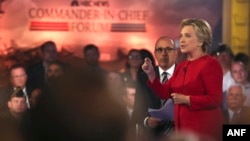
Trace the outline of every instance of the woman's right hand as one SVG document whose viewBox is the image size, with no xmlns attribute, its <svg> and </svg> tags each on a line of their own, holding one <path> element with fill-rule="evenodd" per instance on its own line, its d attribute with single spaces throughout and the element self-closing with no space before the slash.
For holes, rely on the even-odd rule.
<svg viewBox="0 0 250 141">
<path fill-rule="evenodd" d="M 162 120 L 158 118 L 154 117 L 149 117 L 146 122 L 147 126 L 151 128 L 154 128 L 158 126 L 162 123 Z"/>
<path fill-rule="evenodd" d="M 149 58 L 145 58 L 144 62 L 142 66 L 142 70 L 146 73 L 150 81 L 151 81 L 152 83 L 155 78 L 155 73 L 154 68 L 152 64 L 152 62 Z"/>
</svg>

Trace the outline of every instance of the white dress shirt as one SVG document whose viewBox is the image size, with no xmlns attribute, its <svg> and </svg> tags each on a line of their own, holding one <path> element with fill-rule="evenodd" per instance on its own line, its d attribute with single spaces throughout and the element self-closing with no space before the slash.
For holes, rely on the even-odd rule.
<svg viewBox="0 0 250 141">
<path fill-rule="evenodd" d="M 228 71 L 227 73 L 223 75 L 223 92 L 226 92 L 231 85 L 235 83 L 235 82 L 231 75 L 231 71 Z"/>
<path fill-rule="evenodd" d="M 159 68 L 160 80 L 162 81 L 163 78 L 162 75 L 163 72 L 167 72 L 168 76 L 167 77 L 169 80 L 171 78 L 174 72 L 175 68 L 175 64 L 173 65 L 169 68 L 169 69 L 165 71 L 160 67 Z"/>
</svg>

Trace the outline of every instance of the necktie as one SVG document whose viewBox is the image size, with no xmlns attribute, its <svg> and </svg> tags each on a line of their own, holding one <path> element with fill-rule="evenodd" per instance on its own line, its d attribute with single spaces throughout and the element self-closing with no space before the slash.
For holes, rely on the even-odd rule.
<svg viewBox="0 0 250 141">
<path fill-rule="evenodd" d="M 22 87 L 17 87 L 13 89 L 16 90 L 22 90 L 24 94 L 25 98 L 26 96 L 26 101 L 28 109 L 30 109 L 30 105 L 29 98 L 25 89 L 20 88 Z"/>
<path fill-rule="evenodd" d="M 231 120 L 231 124 L 237 124 L 238 122 L 238 120 L 239 116 L 237 112 L 234 112 L 233 116 Z"/>
<path fill-rule="evenodd" d="M 30 109 L 30 105 L 29 98 L 25 89 L 23 89 L 24 94 L 26 98 L 27 108 Z"/>
<path fill-rule="evenodd" d="M 162 75 L 162 79 L 161 83 L 164 84 L 168 79 L 167 75 L 169 74 L 166 72 L 164 72 L 160 75 Z M 166 99 L 161 99 L 161 102 L 162 106 L 166 103 Z"/>
<path fill-rule="evenodd" d="M 163 78 L 161 83 L 164 84 L 168 79 L 168 73 L 167 72 L 163 72 L 162 75 Z"/>
</svg>

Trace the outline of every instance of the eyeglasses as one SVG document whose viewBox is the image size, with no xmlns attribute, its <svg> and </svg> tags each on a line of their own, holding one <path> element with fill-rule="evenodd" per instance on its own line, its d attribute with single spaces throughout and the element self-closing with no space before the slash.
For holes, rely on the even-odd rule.
<svg viewBox="0 0 250 141">
<path fill-rule="evenodd" d="M 130 55 L 128 57 L 129 60 L 136 59 L 137 60 L 142 58 L 140 56 Z"/>
<path fill-rule="evenodd" d="M 168 47 L 164 48 L 160 47 L 161 48 L 156 48 L 155 51 L 159 53 L 164 52 L 162 51 L 169 53 L 173 51 L 174 50 L 176 49 L 174 48 Z"/>
</svg>

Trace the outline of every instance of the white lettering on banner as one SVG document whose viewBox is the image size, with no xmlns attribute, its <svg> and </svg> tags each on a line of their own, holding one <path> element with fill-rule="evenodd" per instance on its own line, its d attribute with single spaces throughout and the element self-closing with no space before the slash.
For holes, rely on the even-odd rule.
<svg viewBox="0 0 250 141">
<path fill-rule="evenodd" d="M 70 8 L 72 9 L 66 8 L 67 9 L 59 8 L 30 8 L 28 12 L 28 16 L 32 19 L 50 19 L 57 20 L 55 19 L 66 20 L 113 20 L 128 21 L 132 20 L 137 21 L 145 21 L 149 15 L 148 11 L 146 10 L 117 10 L 119 11 L 111 10 L 103 10 L 84 8 L 86 9 L 80 8 Z"/>
<path fill-rule="evenodd" d="M 92 6 L 103 7 L 109 7 L 109 1 L 97 0 L 98 1 L 89 0 L 86 0 L 78 2 L 83 6 L 94 7 Z"/>
<path fill-rule="evenodd" d="M 35 31 L 41 30 L 54 31 L 61 31 L 84 32 L 118 32 L 122 31 L 127 32 L 144 32 L 146 31 L 145 27 L 145 23 L 148 16 L 149 16 L 148 11 L 144 10 L 112 10 L 106 9 L 100 10 L 102 9 L 80 8 L 29 8 L 28 14 L 31 20 L 30 30 Z"/>
<path fill-rule="evenodd" d="M 82 22 L 72 22 L 71 25 L 71 31 L 78 32 L 109 32 L 110 30 L 110 24 L 108 23 L 98 23 Z"/>
</svg>

